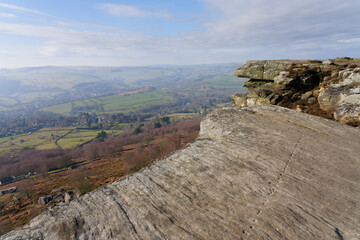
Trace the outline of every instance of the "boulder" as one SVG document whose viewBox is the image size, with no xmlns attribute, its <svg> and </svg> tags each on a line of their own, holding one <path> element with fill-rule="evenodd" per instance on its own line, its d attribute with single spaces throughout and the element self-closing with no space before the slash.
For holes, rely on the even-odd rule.
<svg viewBox="0 0 360 240">
<path fill-rule="evenodd" d="M 289 73 L 290 72 L 284 71 L 280 72 L 275 78 L 274 76 L 274 83 L 278 85 L 287 85 L 291 83 L 294 79 L 295 78 L 288 77 Z"/>
<path fill-rule="evenodd" d="M 341 88 L 329 87 L 330 88 L 324 90 L 321 92 L 320 93 L 318 97 L 318 101 L 321 109 L 325 111 L 334 111 L 345 98 L 347 97 L 348 93 L 342 89 Z"/>
<path fill-rule="evenodd" d="M 276 95 L 272 93 L 275 91 L 273 85 L 266 84 L 262 86 L 254 89 L 248 93 L 246 94 L 236 94 L 230 97 L 235 105 L 241 108 L 244 107 L 250 107 L 258 105 L 270 105 L 272 101 L 277 101 L 275 100 L 279 99 L 279 95 Z"/>
<path fill-rule="evenodd" d="M 331 65 L 335 63 L 331 60 L 326 60 L 321 63 L 325 65 Z"/>
<path fill-rule="evenodd" d="M 318 98 L 319 104 L 322 109 L 326 111 L 334 111 L 334 118 L 338 121 L 344 123 L 348 123 L 359 122 L 360 120 L 359 116 L 360 112 L 360 75 L 357 71 L 351 70 L 345 70 L 339 72 L 339 76 L 344 79 L 336 84 L 331 85 L 320 93 Z"/>
<path fill-rule="evenodd" d="M 356 124 L 356 126 L 360 126 L 360 94 L 355 94 L 357 95 L 351 95 L 344 99 L 339 105 L 336 109 L 334 113 L 334 116 L 336 120 L 342 123 L 349 123 Z"/>
<path fill-rule="evenodd" d="M 43 197 L 40 197 L 38 200 L 38 204 L 45 205 L 49 203 L 53 198 L 53 196 L 47 196 Z"/>
<path fill-rule="evenodd" d="M 301 100 L 306 101 L 308 101 L 311 96 L 313 96 L 313 95 L 312 91 L 309 91 L 301 95 Z"/>
<path fill-rule="evenodd" d="M 71 199 L 71 197 L 69 193 L 67 191 L 64 196 L 64 200 L 65 204 L 69 204 Z"/>
</svg>

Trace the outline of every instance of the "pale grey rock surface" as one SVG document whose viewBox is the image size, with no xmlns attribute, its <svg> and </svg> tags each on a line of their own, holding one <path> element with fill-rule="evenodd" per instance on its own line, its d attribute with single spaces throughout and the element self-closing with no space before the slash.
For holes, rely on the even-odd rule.
<svg viewBox="0 0 360 240">
<path fill-rule="evenodd" d="M 334 117 L 337 121 L 345 123 L 351 121 L 360 121 L 360 69 L 358 68 L 352 70 L 344 70 L 339 72 L 339 76 L 342 80 L 337 84 L 332 84 L 326 89 L 320 92 L 318 99 L 321 109 L 328 111 L 334 111 Z"/>
<path fill-rule="evenodd" d="M 290 67 L 294 62 L 294 60 L 289 61 L 283 60 L 263 60 L 259 61 L 248 61 L 243 65 L 238 68 L 235 72 L 235 76 L 242 77 L 261 80 L 274 80 L 274 78 L 280 74 L 280 72 L 284 71 Z"/>
<path fill-rule="evenodd" d="M 89 193 L 65 206 L 57 207 L 40 215 L 24 227 L 4 235 L 1 239 L 197 239 L 360 239 L 360 130 L 336 122 L 275 106 L 257 106 L 243 109 L 234 108 L 218 110 L 207 116 L 201 123 L 201 132 L 198 139 L 183 149 L 130 176 Z"/>
<path fill-rule="evenodd" d="M 274 79 L 274 83 L 280 85 L 287 85 L 292 81 L 295 79 L 291 78 L 290 78 L 286 76 L 290 73 L 286 71 L 281 71 L 278 76 L 275 76 Z"/>
<path fill-rule="evenodd" d="M 322 64 L 326 65 L 330 65 L 335 63 L 331 60 L 326 60 L 322 62 Z"/>
</svg>

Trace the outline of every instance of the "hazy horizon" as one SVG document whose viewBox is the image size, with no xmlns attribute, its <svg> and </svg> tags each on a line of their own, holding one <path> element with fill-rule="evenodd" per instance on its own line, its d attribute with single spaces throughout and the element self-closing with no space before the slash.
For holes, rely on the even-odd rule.
<svg viewBox="0 0 360 240">
<path fill-rule="evenodd" d="M 142 0 L 75 1 L 15 0 L 1 0 L 0 5 L 0 68 L 13 68 L 51 66 L 109 66 L 114 67 L 131 66 L 178 65 L 189 65 L 223 63 L 240 63 L 250 59 L 326 59 L 338 57 L 358 57 L 360 44 L 360 17 L 358 13 L 360 2 L 355 0 L 340 2 L 333 0 L 320 0 L 315 2 L 308 0 L 298 0 L 292 1 L 278 0 L 270 2 L 263 0 L 192 0 L 174 1 L 156 0 L 149 2 Z"/>
</svg>

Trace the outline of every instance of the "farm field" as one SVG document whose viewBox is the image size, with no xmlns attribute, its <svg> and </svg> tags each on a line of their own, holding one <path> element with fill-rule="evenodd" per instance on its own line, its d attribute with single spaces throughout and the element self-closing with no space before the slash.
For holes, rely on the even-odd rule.
<svg viewBox="0 0 360 240">
<path fill-rule="evenodd" d="M 100 131 L 100 130 L 75 129 L 74 127 L 67 127 L 65 128 L 44 128 L 32 133 L 17 135 L 16 136 L 0 138 L 0 156 L 3 156 L 7 154 L 13 154 L 18 153 L 25 149 L 33 149 L 42 150 L 53 149 L 57 148 L 55 141 L 62 136 L 68 134 L 62 138 L 58 142 L 59 146 L 64 149 L 70 149 L 89 141 L 95 138 Z M 106 130 L 108 135 L 118 135 L 122 130 Z"/>
<path fill-rule="evenodd" d="M 0 105 L 5 106 L 11 106 L 16 104 L 18 102 L 14 99 L 9 97 L 4 97 L 0 96 Z"/>
<path fill-rule="evenodd" d="M 99 130 L 90 130 L 76 129 L 59 140 L 58 143 L 59 146 L 64 149 L 70 149 L 80 145 L 91 140 L 95 138 L 99 132 Z M 119 130 L 105 130 L 106 133 L 110 136 L 115 136 L 121 133 L 123 131 Z"/>
<path fill-rule="evenodd" d="M 57 95 L 63 93 L 60 91 L 40 91 L 42 92 L 37 92 L 18 94 L 13 94 L 12 97 L 19 101 L 17 102 L 24 103 L 29 103 L 33 102 L 38 101 L 50 100 L 51 99 Z"/>
<path fill-rule="evenodd" d="M 56 148 L 55 141 L 56 139 L 65 134 L 69 131 L 75 128 L 44 128 L 32 133 L 24 134 L 19 135 L 0 138 L 0 155 L 11 154 L 17 153 L 24 149 L 29 149 L 33 148 L 41 150 L 47 149 L 51 149 Z"/>
<path fill-rule="evenodd" d="M 161 92 L 153 91 L 148 92 L 138 93 L 130 95 L 122 95 L 118 94 L 94 98 L 87 99 L 82 101 L 76 101 L 68 103 L 53 106 L 41 109 L 40 111 L 54 112 L 55 113 L 62 114 L 82 112 L 89 112 L 87 113 L 96 112 L 97 114 L 108 113 L 114 113 L 121 112 L 125 113 L 139 110 L 147 106 L 156 105 L 162 105 L 173 101 L 173 98 Z"/>
</svg>

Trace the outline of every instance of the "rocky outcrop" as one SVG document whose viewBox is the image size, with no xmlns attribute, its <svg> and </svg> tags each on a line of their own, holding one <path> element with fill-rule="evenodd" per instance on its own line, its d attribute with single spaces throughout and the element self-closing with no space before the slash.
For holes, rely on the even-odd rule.
<svg viewBox="0 0 360 240">
<path fill-rule="evenodd" d="M 285 70 L 290 67 L 293 63 L 293 61 L 285 61 L 287 60 L 280 61 L 264 60 L 262 61 L 247 61 L 244 65 L 240 67 L 235 71 L 235 75 L 253 79 L 262 80 L 274 80 L 275 77 L 279 75 L 280 72 Z"/>
<path fill-rule="evenodd" d="M 343 80 L 338 83 L 330 85 L 327 89 L 323 90 L 319 95 L 318 100 L 321 108 L 328 111 L 334 111 L 334 118 L 339 121 L 345 123 L 360 120 L 360 68 L 355 68 L 351 70 L 348 69 L 341 71 L 338 74 L 341 79 Z"/>
<path fill-rule="evenodd" d="M 65 204 L 69 204 L 70 202 L 71 201 L 76 199 L 79 198 L 80 194 L 77 190 L 54 189 L 53 189 L 51 192 L 51 195 L 45 196 L 40 197 L 38 200 L 38 204 L 43 205 L 48 205 L 49 208 L 56 206 L 64 205 Z"/>
<path fill-rule="evenodd" d="M 360 190 L 360 149 L 358 145 L 360 140 L 360 130 L 332 121 L 277 106 L 258 106 L 244 109 L 233 108 L 217 110 L 202 120 L 200 136 L 197 140 L 186 147 L 138 172 L 83 196 L 67 205 L 56 207 L 38 216 L 24 227 L 5 235 L 0 239 L 199 239 L 360 239 Z"/>
<path fill-rule="evenodd" d="M 355 126 L 360 126 L 360 103 L 359 99 L 360 87 L 360 67 L 359 69 L 360 61 L 352 61 L 348 59 L 346 63 L 342 59 L 336 59 L 332 61 L 309 61 L 285 60 L 249 61 L 235 71 L 235 76 L 251 78 L 243 85 L 249 89 L 248 94 L 236 94 L 232 96 L 233 102 L 239 107 L 246 107 L 258 105 L 278 105 L 316 115 L 334 119 L 343 123 Z"/>
</svg>

